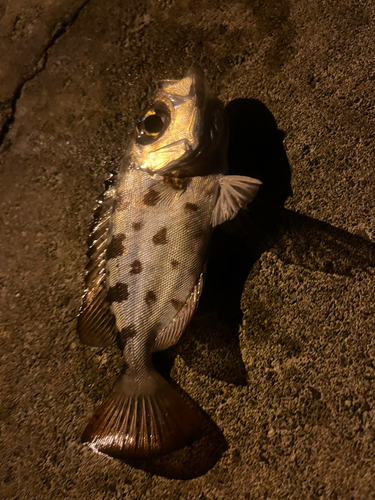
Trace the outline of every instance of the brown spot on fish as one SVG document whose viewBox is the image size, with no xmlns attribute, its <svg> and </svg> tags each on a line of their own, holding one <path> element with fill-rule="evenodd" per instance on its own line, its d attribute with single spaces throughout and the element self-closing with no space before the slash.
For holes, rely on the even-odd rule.
<svg viewBox="0 0 375 500">
<path fill-rule="evenodd" d="M 179 265 L 180 263 L 176 260 L 173 259 L 171 262 L 172 269 L 176 269 Z"/>
<path fill-rule="evenodd" d="M 110 287 L 108 291 L 108 299 L 109 303 L 117 302 L 120 303 L 128 299 L 129 294 L 128 291 L 128 285 L 124 283 L 117 283 L 114 287 Z"/>
<path fill-rule="evenodd" d="M 166 244 L 167 242 L 166 236 L 167 232 L 167 228 L 166 227 L 163 227 L 153 236 L 152 240 L 155 245 L 159 245 Z"/>
<path fill-rule="evenodd" d="M 124 344 L 126 343 L 126 341 L 135 337 L 137 332 L 134 326 L 135 325 L 128 325 L 121 329 L 121 330 L 119 333 L 120 337 Z"/>
<path fill-rule="evenodd" d="M 126 237 L 125 234 L 119 234 L 115 236 L 114 236 L 108 245 L 106 253 L 107 259 L 110 259 L 118 257 L 126 253 L 126 250 L 123 245 L 123 241 L 124 241 Z"/>
<path fill-rule="evenodd" d="M 140 261 L 139 260 L 135 260 L 131 265 L 130 275 L 131 274 L 140 274 L 143 269 L 143 267 Z"/>
<path fill-rule="evenodd" d="M 128 209 L 130 205 L 130 203 L 123 194 L 119 193 L 118 192 L 115 203 L 116 210 L 123 211 Z"/>
<path fill-rule="evenodd" d="M 137 333 L 134 325 L 132 324 L 126 326 L 122 328 L 120 332 L 118 332 L 118 336 L 117 338 L 119 345 L 122 350 L 124 349 L 128 341 L 132 339 L 136 336 Z"/>
<path fill-rule="evenodd" d="M 155 190 L 151 188 L 144 196 L 143 199 L 144 204 L 148 206 L 155 206 L 157 203 L 160 197 L 160 193 Z"/>
<path fill-rule="evenodd" d="M 135 230 L 133 231 L 138 231 L 142 228 L 143 224 L 142 222 L 134 222 L 133 224 L 132 222 L 132 228 Z"/>
<path fill-rule="evenodd" d="M 191 179 L 185 178 L 181 178 L 170 176 L 172 177 L 166 177 L 164 178 L 164 182 L 170 184 L 171 187 L 176 190 L 186 190 L 187 186 L 191 183 Z"/>
<path fill-rule="evenodd" d="M 193 203 L 188 202 L 186 203 L 185 203 L 184 207 L 186 210 L 195 212 L 198 211 L 199 206 Z"/>
<path fill-rule="evenodd" d="M 181 301 L 176 299 L 171 299 L 171 303 L 176 310 L 179 311 L 181 310 L 184 305 L 185 304 Z"/>
<path fill-rule="evenodd" d="M 153 291 L 149 290 L 146 294 L 145 299 L 145 301 L 147 305 L 151 305 L 156 302 L 157 298 L 155 293 Z"/>
</svg>

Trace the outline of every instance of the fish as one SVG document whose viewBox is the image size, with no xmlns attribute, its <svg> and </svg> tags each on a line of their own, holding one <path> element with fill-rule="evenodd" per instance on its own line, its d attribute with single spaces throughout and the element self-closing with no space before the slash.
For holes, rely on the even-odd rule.
<svg viewBox="0 0 375 500">
<path fill-rule="evenodd" d="M 154 99 L 136 123 L 134 138 L 122 161 L 117 174 L 113 174 L 106 185 L 106 191 L 99 197 L 89 235 L 84 293 L 77 326 L 80 341 L 89 346 L 105 347 L 117 342 L 123 353 L 124 367 L 109 395 L 97 409 L 83 432 L 82 441 L 95 451 L 119 459 L 144 459 L 170 453 L 192 443 L 199 432 L 200 418 L 182 397 L 153 366 L 152 353 L 170 348 L 180 339 L 196 310 L 202 293 L 210 239 L 213 228 L 233 218 L 254 199 L 261 184 L 259 180 L 244 176 L 228 175 L 227 155 L 228 127 L 222 102 L 214 95 L 201 68 L 195 65 L 180 80 L 164 80 L 159 83 Z"/>
</svg>

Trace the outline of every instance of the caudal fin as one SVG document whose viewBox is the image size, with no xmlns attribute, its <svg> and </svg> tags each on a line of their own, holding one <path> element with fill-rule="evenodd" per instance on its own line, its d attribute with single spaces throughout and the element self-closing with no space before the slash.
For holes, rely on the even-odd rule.
<svg viewBox="0 0 375 500">
<path fill-rule="evenodd" d="M 147 390 L 140 391 L 125 373 L 119 377 L 109 396 L 93 415 L 82 436 L 82 442 L 88 443 L 91 448 L 116 458 L 143 458 L 162 455 L 181 448 L 192 442 L 199 427 L 199 420 L 195 413 L 165 379 L 155 371 L 151 371 L 146 385 Z"/>
</svg>

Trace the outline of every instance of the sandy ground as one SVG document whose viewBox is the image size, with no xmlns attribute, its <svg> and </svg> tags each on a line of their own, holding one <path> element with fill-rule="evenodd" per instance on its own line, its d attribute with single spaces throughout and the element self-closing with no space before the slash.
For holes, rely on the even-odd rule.
<svg viewBox="0 0 375 500">
<path fill-rule="evenodd" d="M 0 6 L 0 159 L 1 435 L 1 499 L 208 499 L 375 499 L 375 297 L 375 172 L 374 167 L 375 71 L 374 4 L 372 0 L 286 0 L 223 2 L 215 0 L 81 1 L 4 0 Z M 264 181 L 257 200 L 249 210 L 248 236 L 217 232 L 213 240 L 211 264 L 202 305 L 179 345 L 158 359 L 161 371 L 168 372 L 202 414 L 205 432 L 193 446 L 162 459 L 131 465 L 97 455 L 80 443 L 80 435 L 95 407 L 107 393 L 122 363 L 117 349 L 97 350 L 81 345 L 76 336 L 76 318 L 83 286 L 87 230 L 95 202 L 110 171 L 118 168 L 136 119 L 159 78 L 180 78 L 192 62 L 200 63 L 226 107 L 231 124 L 230 164 L 232 172 L 247 173 Z"/>
</svg>

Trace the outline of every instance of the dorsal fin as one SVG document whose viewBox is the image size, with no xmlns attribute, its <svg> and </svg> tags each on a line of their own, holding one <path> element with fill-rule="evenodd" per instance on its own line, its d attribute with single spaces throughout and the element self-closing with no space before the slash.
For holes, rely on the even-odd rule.
<svg viewBox="0 0 375 500">
<path fill-rule="evenodd" d="M 218 199 L 212 214 L 211 225 L 214 227 L 226 221 L 233 219 L 241 208 L 245 208 L 255 197 L 261 184 L 261 181 L 246 176 L 232 175 L 226 175 L 220 177 L 220 191 Z"/>
<path fill-rule="evenodd" d="M 114 173 L 106 184 L 107 190 L 98 198 L 93 220 L 90 226 L 90 234 L 87 241 L 88 247 L 87 255 L 89 260 L 86 266 L 85 286 L 85 290 L 78 318 L 77 330 L 81 341 L 86 344 L 98 347 L 105 347 L 110 344 L 115 340 L 117 334 L 115 326 L 115 319 L 110 310 L 110 306 L 106 299 L 107 292 L 105 277 L 106 252 L 108 244 L 110 219 L 113 207 L 115 195 L 114 180 Z"/>
</svg>

